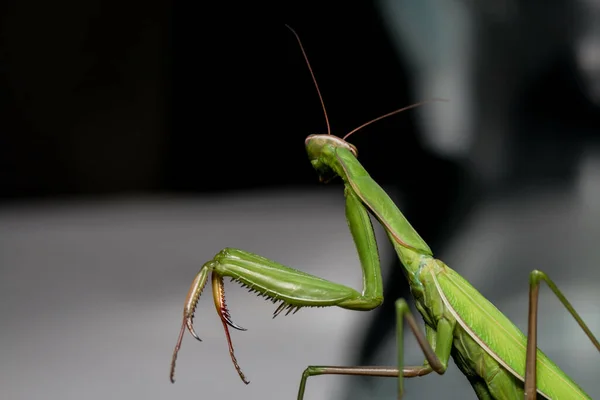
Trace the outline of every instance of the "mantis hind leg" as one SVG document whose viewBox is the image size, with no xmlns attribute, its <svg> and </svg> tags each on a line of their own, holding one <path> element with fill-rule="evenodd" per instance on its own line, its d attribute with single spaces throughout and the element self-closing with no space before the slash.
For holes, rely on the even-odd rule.
<svg viewBox="0 0 600 400">
<path fill-rule="evenodd" d="M 537 378 L 536 373 L 537 351 L 537 326 L 538 306 L 539 290 L 540 284 L 543 280 L 573 317 L 597 349 L 600 351 L 600 343 L 592 333 L 580 316 L 556 285 L 544 272 L 537 270 L 533 270 L 530 275 L 529 307 L 528 318 L 528 329 L 526 367 L 524 385 L 526 400 L 534 400 L 537 396 Z"/>
<path fill-rule="evenodd" d="M 392 367 L 364 366 L 360 367 L 346 366 L 308 366 L 303 373 L 299 388 L 297 400 L 303 400 L 308 378 L 312 376 L 323 375 L 342 375 L 388 377 L 398 377 L 398 399 L 402 398 L 404 391 L 403 378 L 408 378 L 429 375 L 432 371 L 442 375 L 447 368 L 453 336 L 452 337 L 453 324 L 439 324 L 437 333 L 429 328 L 426 335 L 420 330 L 404 298 L 395 302 L 397 318 L 397 327 L 396 332 L 398 351 L 398 367 Z M 426 360 L 423 366 L 404 366 L 404 350 L 403 341 L 405 320 L 415 336 Z"/>
</svg>

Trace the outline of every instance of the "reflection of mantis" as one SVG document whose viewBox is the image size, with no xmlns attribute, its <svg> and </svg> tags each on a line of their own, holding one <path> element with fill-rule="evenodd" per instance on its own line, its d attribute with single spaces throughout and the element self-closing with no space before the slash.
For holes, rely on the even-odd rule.
<svg viewBox="0 0 600 400">
<path fill-rule="evenodd" d="M 223 323 L 232 360 L 241 380 L 248 383 L 235 358 L 228 327 L 245 330 L 232 322 L 225 301 L 223 278 L 227 276 L 260 295 L 280 304 L 273 315 L 294 312 L 303 307 L 317 307 L 336 306 L 352 310 L 372 310 L 383 302 L 382 280 L 376 241 L 369 213 L 382 224 L 404 267 L 417 307 L 425 322 L 425 334 L 419 329 L 404 299 L 396 301 L 397 317 L 398 367 L 362 367 L 310 366 L 304 371 L 297 399 L 303 399 L 307 379 L 311 376 L 329 374 L 364 375 L 399 378 L 399 399 L 403 393 L 403 377 L 425 376 L 433 371 L 444 374 L 451 356 L 468 379 L 480 399 L 517 399 L 542 397 L 552 399 L 590 399 L 588 395 L 536 347 L 539 282 L 545 281 L 599 350 L 600 344 L 558 288 L 543 272 L 535 270 L 530 274 L 529 328 L 527 337 L 506 317 L 455 271 L 433 257 L 429 247 L 412 227 L 389 197 L 358 162 L 356 148 L 344 140 L 358 128 L 342 138 L 331 135 L 310 135 L 305 142 L 310 161 L 322 180 L 327 181 L 336 176 L 342 177 L 345 189 L 347 221 L 358 251 L 363 273 L 363 289 L 361 293 L 353 289 L 282 265 L 257 255 L 240 250 L 227 248 L 218 253 L 214 259 L 204 264 L 192 283 L 185 302 L 183 321 L 171 366 L 171 380 L 174 381 L 175 360 L 186 328 L 196 339 L 200 340 L 193 328 L 194 311 L 210 272 L 216 309 Z M 426 358 L 424 365 L 404 367 L 403 362 L 403 332 L 405 319 L 418 342 Z M 402 111 L 398 110 L 368 123 Z M 426 195 L 441 196 L 433 190 Z"/>
</svg>

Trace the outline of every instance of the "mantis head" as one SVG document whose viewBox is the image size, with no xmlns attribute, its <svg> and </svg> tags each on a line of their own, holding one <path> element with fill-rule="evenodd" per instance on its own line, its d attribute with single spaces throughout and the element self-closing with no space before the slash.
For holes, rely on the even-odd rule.
<svg viewBox="0 0 600 400">
<path fill-rule="evenodd" d="M 335 149 L 343 147 L 350 151 L 357 158 L 357 151 L 356 147 L 345 140 L 349 136 L 367 126 L 377 121 L 432 101 L 446 101 L 448 100 L 435 98 L 417 103 L 388 113 L 379 117 L 373 119 L 361 125 L 348 133 L 342 138 L 332 135 L 329 121 L 322 96 L 312 69 L 299 37 L 297 33 L 292 28 L 286 24 L 286 27 L 293 33 L 297 40 L 314 83 L 323 110 L 328 133 L 309 135 L 305 141 L 306 148 L 312 165 L 318 172 L 321 182 L 327 182 L 336 176 L 341 174 L 334 169 L 339 164 L 335 158 Z"/>
<path fill-rule="evenodd" d="M 345 148 L 351 152 L 356 158 L 358 153 L 356 147 L 343 139 L 333 135 L 327 134 L 316 134 L 307 136 L 305 142 L 306 150 L 312 165 L 318 173 L 321 182 L 327 182 L 339 172 L 333 169 L 337 162 L 335 159 L 335 149 L 340 148 Z"/>
</svg>

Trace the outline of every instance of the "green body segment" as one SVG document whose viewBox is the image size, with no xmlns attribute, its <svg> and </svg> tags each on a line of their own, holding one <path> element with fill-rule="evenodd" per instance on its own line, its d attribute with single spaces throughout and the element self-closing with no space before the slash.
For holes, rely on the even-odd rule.
<svg viewBox="0 0 600 400">
<path fill-rule="evenodd" d="M 453 270 L 446 266 L 442 272 L 433 276 L 439 292 L 447 306 L 456 313 L 457 321 L 465 332 L 476 342 L 475 346 L 481 347 L 499 364 L 507 369 L 516 377 L 523 381 L 525 371 L 527 338 L 512 322 L 484 297 L 467 281 Z M 586 393 L 538 348 L 537 353 L 537 384 L 538 392 L 551 399 L 589 399 Z"/>
<path fill-rule="evenodd" d="M 388 233 L 393 236 L 394 240 L 403 246 L 412 249 L 421 254 L 429 255 L 433 254 L 431 250 L 427 244 L 413 228 L 386 192 L 370 176 L 364 168 L 357 160 L 351 152 L 344 148 L 338 148 L 336 151 L 336 157 L 343 170 L 343 174 L 344 181 L 351 186 L 353 190 L 369 208 L 378 220 L 385 228 Z"/>
</svg>

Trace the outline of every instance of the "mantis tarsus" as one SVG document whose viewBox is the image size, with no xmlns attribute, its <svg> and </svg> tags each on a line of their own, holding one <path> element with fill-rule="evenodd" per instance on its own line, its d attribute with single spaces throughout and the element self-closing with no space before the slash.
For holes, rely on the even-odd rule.
<svg viewBox="0 0 600 400">
<path fill-rule="evenodd" d="M 327 134 L 309 135 L 305 142 L 310 161 L 323 182 L 339 176 L 344 184 L 347 222 L 358 252 L 363 276 L 363 292 L 285 266 L 276 262 L 242 250 L 227 248 L 203 265 L 193 281 L 186 298 L 181 329 L 172 360 L 170 378 L 174 382 L 175 361 L 186 329 L 199 341 L 193 326 L 194 311 L 202 291 L 211 275 L 214 304 L 223 324 L 232 361 L 242 381 L 248 383 L 236 360 L 228 328 L 245 330 L 232 322 L 225 300 L 223 278 L 228 277 L 255 292 L 279 304 L 274 314 L 295 312 L 302 307 L 322 307 L 335 306 L 352 310 L 372 310 L 384 302 L 378 249 L 369 213 L 381 223 L 404 267 L 417 308 L 425 321 L 425 333 L 419 328 L 404 298 L 396 301 L 397 319 L 398 365 L 394 367 L 309 366 L 303 373 L 297 399 L 303 400 L 307 379 L 311 376 L 332 374 L 398 377 L 398 399 L 404 394 L 404 377 L 424 376 L 432 372 L 443 374 L 447 369 L 450 355 L 469 381 L 479 399 L 591 399 L 584 391 L 536 347 L 539 285 L 544 280 L 599 351 L 600 344 L 568 301 L 546 274 L 537 270 L 531 271 L 527 336 L 456 272 L 434 257 L 429 247 L 412 227 L 394 203 L 357 160 L 357 148 L 344 139 L 368 124 L 416 105 L 386 114 L 359 127 L 342 138 L 331 135 L 326 112 Z M 422 366 L 404 366 L 403 333 L 405 320 L 426 357 Z M 324 109 L 322 97 L 298 35 L 289 27 L 298 40 Z"/>
</svg>

